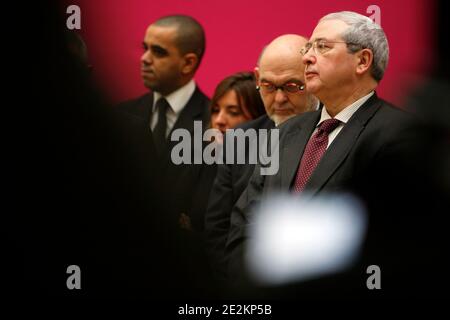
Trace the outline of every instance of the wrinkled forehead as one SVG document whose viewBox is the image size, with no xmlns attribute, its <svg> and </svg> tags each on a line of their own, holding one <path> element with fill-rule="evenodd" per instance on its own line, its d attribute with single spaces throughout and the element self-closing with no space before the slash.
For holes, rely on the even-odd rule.
<svg viewBox="0 0 450 320">
<path fill-rule="evenodd" d="M 318 39 L 331 40 L 342 40 L 342 34 L 350 27 L 344 21 L 338 20 L 332 19 L 334 20 L 327 20 L 319 22 L 311 35 L 310 42 L 312 42 Z"/>
<path fill-rule="evenodd" d="M 304 81 L 304 70 L 305 66 L 302 61 L 300 53 L 298 55 L 280 56 L 266 56 L 261 59 L 259 68 L 260 78 L 261 80 L 265 80 L 276 83 L 282 84 L 288 81 L 295 80 Z"/>
<path fill-rule="evenodd" d="M 304 67 L 300 68 L 294 69 L 260 69 L 260 81 L 267 81 L 277 85 L 282 85 L 289 82 L 299 82 L 304 83 Z"/>
</svg>

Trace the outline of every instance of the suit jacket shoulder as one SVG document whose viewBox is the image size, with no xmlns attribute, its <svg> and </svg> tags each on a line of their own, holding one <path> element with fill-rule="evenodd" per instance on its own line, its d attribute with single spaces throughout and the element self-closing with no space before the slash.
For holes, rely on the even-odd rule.
<svg viewBox="0 0 450 320">
<path fill-rule="evenodd" d="M 379 155 L 387 144 L 393 143 L 409 118 L 408 114 L 379 98 L 374 94 L 352 116 L 332 143 L 312 174 L 304 189 L 314 193 L 326 188 L 336 190 L 346 187 L 348 181 L 352 180 L 354 175 L 366 172 L 373 162 L 375 156 Z M 273 177 L 268 177 L 268 190 L 275 188 L 283 190 L 289 189 L 296 174 L 297 169 L 307 143 L 320 118 L 320 111 L 314 111 L 294 118 L 282 128 L 280 136 L 280 163 L 282 163 L 280 173 Z"/>
<path fill-rule="evenodd" d="M 274 127 L 274 122 L 269 118 L 267 114 L 265 114 L 253 120 L 249 121 L 237 126 L 236 129 L 240 128 L 244 130 L 251 129 L 269 129 Z"/>
<path fill-rule="evenodd" d="M 196 89 L 181 112 L 180 116 L 175 124 L 174 128 L 182 128 L 189 124 L 190 121 L 197 120 L 208 122 L 210 114 L 209 111 L 209 99 L 196 85 Z M 117 107 L 118 110 L 141 118 L 149 124 L 151 120 L 151 111 L 153 104 L 153 92 L 149 92 L 136 98 L 122 102 Z"/>
<path fill-rule="evenodd" d="M 140 118 L 149 123 L 151 115 L 151 108 L 153 104 L 153 95 L 151 91 L 141 96 L 130 100 L 128 100 L 123 102 L 117 105 L 117 110 Z"/>
</svg>

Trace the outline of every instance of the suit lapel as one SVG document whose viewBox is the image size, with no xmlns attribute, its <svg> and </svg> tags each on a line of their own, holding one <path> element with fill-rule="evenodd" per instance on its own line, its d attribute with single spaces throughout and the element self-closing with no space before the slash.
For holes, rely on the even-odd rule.
<svg viewBox="0 0 450 320">
<path fill-rule="evenodd" d="M 170 133 L 170 136 L 175 129 L 181 128 L 185 129 L 192 133 L 194 129 L 194 120 L 202 120 L 202 115 L 208 110 L 205 110 L 206 107 L 201 98 L 201 93 L 197 87 L 196 89 L 186 105 L 181 112 L 175 124 Z M 205 129 L 206 124 L 203 124 L 203 128 Z"/>
<path fill-rule="evenodd" d="M 374 95 L 359 108 L 344 127 L 327 150 L 323 157 L 319 163 L 305 186 L 305 190 L 307 190 L 313 194 L 319 191 L 344 160 L 356 142 L 359 136 L 363 130 L 368 120 L 373 116 L 380 106 L 381 101 Z"/>
<path fill-rule="evenodd" d="M 299 124 L 295 129 L 287 135 L 282 149 L 281 160 L 281 170 L 282 174 L 281 185 L 282 189 L 289 189 L 292 181 L 294 178 L 302 155 L 305 147 L 316 125 L 320 118 L 320 111 L 315 111 L 310 117 L 306 118 L 304 122 Z"/>
<path fill-rule="evenodd" d="M 170 160 L 170 156 L 173 146 L 177 144 L 178 142 L 169 141 L 174 130 L 179 129 L 184 129 L 189 131 L 193 138 L 194 126 L 194 120 L 203 120 L 204 118 L 208 119 L 208 116 L 204 115 L 208 113 L 207 107 L 207 103 L 205 101 L 206 98 L 197 87 L 186 105 L 181 112 L 178 118 L 169 134 L 168 139 L 169 139 L 168 143 L 169 147 L 163 159 L 163 163 L 168 163 Z M 203 123 L 203 130 L 205 130 L 207 124 Z"/>
<path fill-rule="evenodd" d="M 148 119 L 148 124 L 149 128 L 151 123 L 152 122 L 153 114 L 153 103 L 154 101 L 152 92 L 151 91 L 147 100 L 144 104 L 143 109 L 145 106 L 145 109 L 148 114 L 146 115 L 144 115 L 144 119 Z"/>
<path fill-rule="evenodd" d="M 132 114 L 141 118 L 145 121 L 147 121 L 147 122 L 150 127 L 152 113 L 153 99 L 153 94 L 154 93 L 150 92 L 139 98 L 139 99 L 136 103 L 132 105 L 132 108 L 128 111 Z"/>
<path fill-rule="evenodd" d="M 259 129 L 271 129 L 275 128 L 275 124 L 274 123 L 271 119 L 267 117 L 264 122 Z"/>
</svg>

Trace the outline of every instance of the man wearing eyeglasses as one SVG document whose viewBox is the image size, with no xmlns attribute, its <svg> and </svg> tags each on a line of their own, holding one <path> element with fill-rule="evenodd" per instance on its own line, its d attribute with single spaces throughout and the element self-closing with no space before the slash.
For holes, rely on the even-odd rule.
<svg viewBox="0 0 450 320">
<path fill-rule="evenodd" d="M 304 65 L 299 57 L 298 51 L 306 44 L 307 39 L 297 35 L 289 34 L 277 37 L 261 53 L 255 72 L 257 86 L 264 104 L 267 115 L 266 115 L 237 127 L 244 130 L 253 129 L 259 133 L 259 129 L 270 129 L 280 125 L 288 119 L 307 111 L 316 110 L 318 103 L 317 99 L 305 91 L 304 78 Z M 253 171 L 255 164 L 244 164 L 222 164 L 218 166 L 217 175 L 210 194 L 208 208 L 205 219 L 205 226 L 208 248 L 214 268 L 219 279 L 225 279 L 226 273 L 224 252 L 229 228 L 231 211 L 233 206 L 246 187 Z M 234 154 L 244 151 L 247 156 L 249 148 L 247 144 L 244 150 L 235 150 Z M 251 140 L 248 144 L 257 143 Z"/>
<path fill-rule="evenodd" d="M 364 200 L 370 205 L 380 199 L 376 196 L 380 189 L 376 187 L 375 181 L 386 183 L 391 176 L 393 168 L 387 167 L 379 168 L 380 163 L 389 163 L 385 159 L 396 159 L 396 155 L 401 154 L 403 145 L 402 136 L 404 125 L 409 119 L 409 115 L 377 97 L 376 90 L 378 83 L 382 80 L 388 60 L 388 42 L 381 27 L 365 16 L 352 12 L 340 12 L 327 15 L 320 20 L 310 39 L 300 51 L 298 59 L 302 60 L 305 65 L 305 82 L 307 91 L 315 95 L 323 104 L 322 110 L 306 113 L 296 117 L 285 123 L 280 130 L 280 171 L 274 176 L 261 176 L 256 168 L 245 191 L 232 209 L 231 224 L 226 250 L 231 257 L 230 272 L 236 277 L 243 273 L 242 254 L 243 245 L 248 237 L 247 228 L 258 214 L 252 209 L 259 204 L 261 196 L 269 196 L 275 192 L 284 192 L 293 196 L 315 196 L 330 192 L 352 192 Z M 365 269 L 357 272 L 364 273 Z"/>
<path fill-rule="evenodd" d="M 259 60 L 259 65 L 255 69 L 255 76 L 261 96 L 265 106 L 267 114 L 272 121 L 277 125 L 298 114 L 315 109 L 317 106 L 317 99 L 312 95 L 305 91 L 304 65 L 295 54 L 293 49 L 301 43 L 306 45 L 307 39 L 296 35 L 284 35 L 274 40 L 262 53 Z"/>
</svg>

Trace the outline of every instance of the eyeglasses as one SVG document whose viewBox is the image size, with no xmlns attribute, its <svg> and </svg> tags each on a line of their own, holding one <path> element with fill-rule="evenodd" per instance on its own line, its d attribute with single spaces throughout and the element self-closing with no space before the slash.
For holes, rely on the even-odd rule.
<svg viewBox="0 0 450 320">
<path fill-rule="evenodd" d="M 329 46 L 329 44 L 334 43 L 343 43 L 349 45 L 354 45 L 358 46 L 358 44 L 349 42 L 341 41 L 329 41 L 322 39 L 318 39 L 313 42 L 308 42 L 300 51 L 301 56 L 305 56 L 312 47 L 314 51 L 314 52 L 321 55 L 327 52 L 333 48 Z"/>
<path fill-rule="evenodd" d="M 276 86 L 273 84 L 269 82 L 262 81 L 259 86 L 256 87 L 257 90 L 260 90 L 265 93 L 272 93 L 278 90 L 279 89 L 288 93 L 296 93 L 300 91 L 304 91 L 305 90 L 305 86 L 304 84 L 300 84 L 294 83 L 293 82 L 287 83 L 281 86 Z"/>
</svg>

